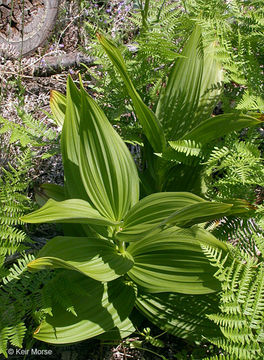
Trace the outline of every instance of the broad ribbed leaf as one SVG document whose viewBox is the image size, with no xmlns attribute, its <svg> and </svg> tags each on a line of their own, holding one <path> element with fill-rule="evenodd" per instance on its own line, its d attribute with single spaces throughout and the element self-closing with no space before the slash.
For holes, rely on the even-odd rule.
<svg viewBox="0 0 264 360">
<path fill-rule="evenodd" d="M 200 96 L 198 105 L 194 116 L 195 118 L 195 125 L 200 123 L 204 119 L 208 118 L 212 114 L 221 94 L 223 87 L 223 70 L 220 62 L 216 58 L 216 53 L 217 47 L 215 41 L 208 46 L 206 46 L 204 50 L 203 69 L 203 74 L 201 82 L 200 92 L 201 96 Z"/>
<path fill-rule="evenodd" d="M 193 225 L 208 221 L 215 219 L 220 218 L 228 214 L 233 205 L 232 204 L 218 203 L 209 202 L 205 201 L 207 202 L 193 204 L 185 207 L 179 210 L 172 214 L 166 219 L 162 223 L 162 225 L 168 224 L 171 225 L 175 225 L 181 227 L 189 227 Z"/>
<path fill-rule="evenodd" d="M 127 253 L 120 254 L 114 245 L 110 240 L 94 238 L 89 238 L 65 237 L 56 237 L 49 241 L 39 252 L 37 258 L 27 265 L 30 270 L 39 270 L 49 268 L 64 268 L 78 271 L 96 280 L 104 282 L 114 280 L 127 272 L 133 265 L 133 258 Z"/>
<path fill-rule="evenodd" d="M 111 220 L 102 216 L 96 209 L 92 208 L 90 204 L 84 200 L 78 199 L 71 199 L 59 202 L 49 199 L 44 206 L 37 210 L 29 214 L 22 217 L 21 220 L 25 222 L 32 223 L 70 223 L 91 224 L 95 224 L 105 226 L 113 225 L 117 225 L 120 223 Z"/>
<path fill-rule="evenodd" d="M 193 126 L 198 124 L 204 117 L 210 116 L 217 101 L 220 91 L 220 86 L 219 84 L 222 80 L 222 74 L 221 67 L 215 59 L 214 50 L 214 45 L 209 45 L 204 51 L 200 26 L 196 25 L 195 29 L 184 47 L 181 58 L 176 59 L 174 66 L 169 76 L 168 83 L 159 100 L 156 111 L 156 115 L 161 122 L 169 140 L 175 140 L 181 138 L 183 134 L 190 130 Z"/>
<path fill-rule="evenodd" d="M 52 113 L 57 125 L 61 127 L 63 126 L 65 116 L 66 108 L 66 97 L 58 91 L 52 90 L 50 96 L 50 106 Z"/>
<path fill-rule="evenodd" d="M 202 229 L 197 227 L 189 229 L 172 228 L 158 232 L 152 234 L 140 241 L 130 244 L 127 250 L 133 257 L 134 261 L 134 266 L 128 273 L 129 277 L 138 285 L 142 287 L 145 291 L 153 293 L 164 292 L 176 292 L 188 294 L 205 294 L 219 290 L 220 286 L 219 282 L 214 278 L 215 268 L 212 267 L 203 253 L 200 246 L 201 242 L 213 246 L 226 252 L 227 248 L 225 244 L 216 239 L 213 235 Z"/>
<path fill-rule="evenodd" d="M 193 194 L 185 192 L 165 192 L 161 193 L 157 193 L 149 195 L 138 202 L 128 213 L 125 217 L 122 229 L 117 235 L 117 239 L 128 242 L 140 240 L 148 232 L 166 219 L 173 213 L 176 211 L 191 205 L 206 202 L 203 199 Z"/>
<path fill-rule="evenodd" d="M 218 298 L 215 294 L 199 295 L 190 295 L 171 293 L 164 293 L 160 294 L 141 294 L 137 297 L 136 306 L 150 321 L 161 329 L 175 336 L 182 338 L 186 338 L 190 340 L 201 340 L 202 338 L 207 336 L 218 335 L 220 332 L 219 328 L 211 321 L 207 318 L 207 314 L 216 313 L 218 310 Z"/>
<path fill-rule="evenodd" d="M 64 178 L 65 190 L 67 197 L 89 201 L 89 198 L 84 188 L 80 174 L 79 164 L 80 142 L 80 120 L 81 98 L 80 92 L 73 82 L 70 76 L 68 78 L 67 84 L 66 111 L 64 123 L 62 131 L 61 142 L 62 154 L 64 170 Z"/>
<path fill-rule="evenodd" d="M 246 127 L 259 125 L 263 122 L 261 120 L 254 117 L 243 114 L 235 113 L 229 114 L 223 114 L 207 119 L 203 121 L 197 126 L 192 130 L 186 133 L 182 138 L 188 140 L 193 140 L 202 144 L 206 144 L 215 139 L 234 131 L 240 130 Z"/>
<path fill-rule="evenodd" d="M 139 181 L 136 167 L 133 159 L 128 149 L 125 144 L 109 122 L 101 109 L 91 97 L 82 89 L 81 125 L 80 130 L 81 145 L 80 143 L 80 167 L 83 183 L 92 202 L 99 212 L 107 217 L 118 221 L 122 219 L 127 212 L 139 199 Z"/>
<path fill-rule="evenodd" d="M 117 327 L 122 331 L 121 324 L 128 326 L 125 322 L 131 311 L 134 305 L 135 299 L 135 291 L 132 286 L 124 283 L 118 279 L 104 284 L 96 281 L 75 271 L 65 271 L 56 278 L 54 286 L 58 285 L 65 284 L 63 292 L 67 298 L 71 299 L 72 306 L 77 316 L 74 316 L 72 312 L 66 311 L 54 298 L 54 304 L 52 307 L 53 316 L 47 316 L 46 318 L 37 329 L 34 334 L 35 338 L 42 341 L 55 344 L 67 344 L 81 341 L 93 337 Z"/>
<path fill-rule="evenodd" d="M 126 87 L 128 93 L 132 100 L 136 115 L 138 119 L 141 124 L 145 134 L 149 142 L 153 148 L 157 152 L 162 152 L 165 147 L 165 139 L 163 131 L 158 119 L 155 115 L 144 103 L 137 92 L 130 78 L 123 59 L 121 54 L 117 47 L 110 41 L 101 35 L 98 34 L 98 39 L 107 54 L 118 72 L 122 78 Z"/>
<path fill-rule="evenodd" d="M 87 194 L 82 181 L 79 168 L 80 162 L 79 158 L 80 156 L 80 122 L 81 100 L 81 93 L 75 85 L 70 77 L 68 77 L 67 86 L 66 106 L 66 110 L 61 139 L 61 144 L 64 172 L 64 179 L 65 197 L 73 199 L 81 199 L 90 202 L 90 200 Z M 73 233 L 83 236 L 87 235 L 92 237 L 95 232 L 102 233 L 103 229 L 98 226 L 85 225 L 77 228 L 71 227 L 70 229 L 65 227 L 64 230 L 65 234 L 70 235 Z"/>
<path fill-rule="evenodd" d="M 190 38 L 184 47 L 182 54 L 185 57 L 177 58 L 169 77 L 167 85 L 159 100 L 156 111 L 156 115 L 162 124 L 168 140 L 178 139 L 189 129 L 193 126 L 194 118 L 194 114 L 198 106 L 200 94 L 203 71 L 203 52 L 200 27 L 197 25 Z"/>
</svg>

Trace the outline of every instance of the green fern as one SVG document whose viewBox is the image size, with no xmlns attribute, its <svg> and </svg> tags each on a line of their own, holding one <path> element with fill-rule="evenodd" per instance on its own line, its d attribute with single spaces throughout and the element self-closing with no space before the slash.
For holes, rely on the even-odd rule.
<svg viewBox="0 0 264 360">
<path fill-rule="evenodd" d="M 34 259 L 33 255 L 29 255 L 22 254 L 21 258 L 16 262 L 7 270 L 8 274 L 0 282 L 0 353 L 7 357 L 7 349 L 9 344 L 18 347 L 26 345 L 27 341 L 32 344 L 32 333 L 39 323 L 39 319 L 44 317 L 47 312 L 44 311 L 48 306 L 45 302 L 45 298 L 42 294 L 43 285 L 51 279 L 52 275 L 46 272 L 38 273 L 29 273 L 27 270 L 27 264 Z"/>
<path fill-rule="evenodd" d="M 50 154 L 45 154 L 45 157 L 51 156 L 58 151 L 57 138 L 57 134 L 55 130 L 41 122 L 34 119 L 31 115 L 26 112 L 21 108 L 17 107 L 16 110 L 21 122 L 22 123 L 16 123 L 4 118 L 0 116 L 0 123 L 2 126 L 0 129 L 0 134 L 9 134 L 9 144 L 18 144 L 24 148 L 29 145 L 36 148 L 46 146 L 52 147 L 51 148 Z"/>
<path fill-rule="evenodd" d="M 9 170 L 2 168 L 2 176 L 0 180 L 0 233 L 1 231 L 0 240 L 0 256 L 10 255 L 15 253 L 17 251 L 22 251 L 25 247 L 25 242 L 31 242 L 21 227 L 20 217 L 31 208 L 30 203 L 30 199 L 25 195 L 27 194 L 30 181 L 28 178 L 27 174 L 31 166 L 31 159 L 32 155 L 30 150 L 26 150 L 21 156 L 16 159 L 17 167 L 15 168 L 9 164 Z"/>
<path fill-rule="evenodd" d="M 240 135 L 240 140 L 238 134 L 233 134 L 229 136 L 222 142 L 221 146 L 217 146 L 209 152 L 209 155 L 204 154 L 207 159 L 204 163 L 203 181 L 206 187 L 206 195 L 211 198 L 218 199 L 225 198 L 229 198 L 235 195 L 238 198 L 243 198 L 253 204 L 256 202 L 256 187 L 264 187 L 264 169 L 261 148 L 261 138 L 257 131 L 253 130 L 245 135 Z"/>
<path fill-rule="evenodd" d="M 183 153 L 187 156 L 199 156 L 201 152 L 201 147 L 200 145 L 195 143 L 195 141 L 189 140 L 178 140 L 176 141 L 169 141 L 169 145 L 175 150 Z"/>
<path fill-rule="evenodd" d="M 209 357 L 203 358 L 203 360 L 233 360 L 233 357 L 232 356 L 220 354 L 220 355 L 211 356 Z"/>
<path fill-rule="evenodd" d="M 235 258 L 231 254 L 224 258 L 214 249 L 208 246 L 202 245 L 202 249 L 210 261 L 212 265 L 218 267 L 215 276 L 221 283 L 220 302 L 219 313 L 208 315 L 208 318 L 218 325 L 222 333 L 223 337 L 208 338 L 208 340 L 222 349 L 233 358 L 241 360 L 262 359 L 263 343 L 262 339 L 264 327 L 263 323 L 264 317 L 264 265 L 261 257 L 258 258 L 250 256 L 241 250 L 237 249 Z"/>
</svg>

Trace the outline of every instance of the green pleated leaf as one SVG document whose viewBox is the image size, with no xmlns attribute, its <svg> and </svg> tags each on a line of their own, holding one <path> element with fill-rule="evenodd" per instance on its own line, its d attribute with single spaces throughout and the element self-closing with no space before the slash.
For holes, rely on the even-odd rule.
<svg viewBox="0 0 264 360">
<path fill-rule="evenodd" d="M 79 90 L 75 85 L 69 76 L 67 82 L 66 111 L 62 132 L 61 141 L 62 154 L 64 170 L 64 183 L 66 196 L 69 198 L 82 199 L 88 201 L 90 200 L 85 190 L 80 174 L 79 164 L 80 150 L 80 122 L 81 100 L 81 94 Z"/>
<path fill-rule="evenodd" d="M 137 92 L 129 76 L 125 63 L 119 50 L 113 43 L 101 35 L 97 34 L 98 39 L 111 61 L 122 78 L 126 87 L 128 93 L 132 100 L 136 115 L 138 119 L 141 124 L 145 134 L 149 142 L 153 148 L 155 152 L 162 152 L 165 147 L 165 139 L 163 131 L 158 119 L 152 111 L 146 106 Z"/>
<path fill-rule="evenodd" d="M 142 199 L 131 209 L 125 217 L 122 229 L 117 235 L 117 239 L 128 242 L 140 240 L 147 233 L 161 223 L 176 211 L 191 205 L 206 202 L 203 199 L 193 194 L 185 192 L 164 192 L 162 193 L 158 193 L 152 194 Z"/>
<path fill-rule="evenodd" d="M 182 138 L 188 140 L 193 140 L 198 142 L 202 144 L 205 144 L 211 141 L 229 133 L 235 131 L 240 130 L 246 127 L 259 125 L 263 122 L 259 119 L 248 115 L 236 113 L 232 113 L 230 114 L 223 114 L 211 117 L 203 121 L 197 126 L 192 130 L 186 133 Z"/>
<path fill-rule="evenodd" d="M 233 205 L 224 203 L 215 203 L 206 201 L 202 203 L 198 203 L 190 205 L 178 210 L 163 221 L 161 225 L 169 224 L 170 225 L 175 225 L 181 227 L 189 227 L 193 225 L 208 221 L 215 219 L 220 218 L 228 214 Z"/>
<path fill-rule="evenodd" d="M 50 106 L 52 113 L 57 125 L 61 127 L 63 126 L 65 116 L 66 108 L 66 97 L 58 91 L 52 90 L 50 96 Z"/>
<path fill-rule="evenodd" d="M 203 120 L 207 118 L 212 114 L 215 107 L 219 100 L 221 93 L 223 89 L 223 71 L 221 63 L 216 59 L 216 55 L 217 47 L 215 41 L 204 48 L 203 68 L 203 72 L 200 89 L 200 96 L 198 105 L 194 116 L 195 118 L 195 125 L 200 123 Z"/>
<path fill-rule="evenodd" d="M 126 253 L 120 254 L 117 250 L 113 243 L 106 239 L 69 237 L 63 236 L 65 237 L 56 237 L 49 241 L 39 252 L 37 258 L 27 265 L 30 270 L 40 270 L 48 268 L 64 268 L 78 271 L 98 281 L 110 281 L 115 279 L 126 273 L 133 265 L 133 261 L 132 256 Z"/>
<path fill-rule="evenodd" d="M 82 87 L 82 96 L 81 119 L 80 136 L 81 140 L 80 149 L 80 168 L 83 183 L 91 201 L 100 213 L 106 217 L 118 221 L 122 219 L 127 212 L 139 199 L 139 181 L 136 167 L 133 159 L 128 149 L 122 139 L 113 128 L 109 122 L 101 109 Z"/>
<path fill-rule="evenodd" d="M 122 323 L 126 327 L 125 321 L 129 315 L 134 305 L 135 299 L 135 291 L 133 286 L 124 283 L 119 279 L 103 284 L 79 273 L 74 271 L 64 271 L 55 279 L 58 284 L 58 288 L 63 282 L 66 286 L 63 290 L 64 295 L 71 300 L 71 304 L 74 311 L 69 312 L 55 300 L 52 309 L 53 316 L 48 315 L 36 330 L 34 334 L 35 338 L 42 341 L 55 344 L 68 344 L 78 342 L 98 335 L 108 331 L 114 328 L 118 328 L 122 331 Z"/>
<path fill-rule="evenodd" d="M 180 58 L 176 59 L 175 63 L 169 76 L 167 85 L 160 97 L 156 111 L 156 115 L 161 122 L 167 137 L 170 140 L 180 139 L 184 133 L 191 130 L 193 126 L 197 125 L 204 117 L 210 116 L 217 101 L 221 90 L 220 83 L 222 80 L 222 72 L 220 64 L 216 61 L 214 51 L 214 43 L 204 49 L 200 25 L 196 25 L 194 31 L 185 45 Z"/>
<path fill-rule="evenodd" d="M 199 295 L 189 295 L 172 293 L 150 294 L 143 294 L 138 295 L 136 302 L 136 307 L 154 324 L 164 331 L 181 338 L 186 338 L 193 341 L 196 340 L 200 340 L 204 337 L 213 335 L 211 334 L 219 335 L 220 333 L 219 327 L 207 318 L 207 314 L 211 314 L 218 311 L 218 299 L 215 294 Z"/>
<path fill-rule="evenodd" d="M 59 202 L 49 199 L 44 206 L 37 210 L 29 214 L 22 217 L 21 220 L 25 222 L 32 223 L 70 223 L 91 224 L 95 224 L 104 226 L 115 225 L 119 224 L 119 223 L 106 218 L 101 215 L 96 209 L 92 208 L 90 204 L 84 200 L 78 199 L 71 199 Z"/>
<path fill-rule="evenodd" d="M 64 170 L 64 180 L 65 198 L 80 199 L 90 202 L 89 196 L 87 194 L 81 178 L 79 164 L 80 166 L 80 122 L 81 100 L 81 93 L 75 85 L 70 77 L 68 77 L 67 84 L 66 109 L 61 138 L 61 143 L 62 155 Z M 101 233 L 104 231 L 100 226 L 94 225 L 86 225 L 77 228 L 73 225 L 69 228 L 64 227 L 64 233 L 70 236 L 77 233 L 80 236 L 93 236 L 96 232 Z"/>
<path fill-rule="evenodd" d="M 206 257 L 201 250 L 200 243 L 209 244 L 214 247 L 221 250 L 225 253 L 227 250 L 227 246 L 205 230 L 196 227 L 189 229 L 172 228 L 154 233 L 140 241 L 131 244 L 126 250 L 133 256 L 134 262 L 134 266 L 128 273 L 129 277 L 138 285 L 142 287 L 145 291 L 153 293 L 164 292 L 176 292 L 188 294 L 204 294 L 213 292 L 220 289 L 220 284 L 214 277 L 215 269 L 211 266 Z"/>
<path fill-rule="evenodd" d="M 157 105 L 156 114 L 166 132 L 166 135 L 169 140 L 178 139 L 189 129 L 193 126 L 194 118 L 194 114 L 198 106 L 203 72 L 203 52 L 200 26 L 196 26 L 196 27 L 188 41 L 184 47 L 181 58 L 177 58 L 169 76 L 168 82 L 165 90 L 162 94 Z"/>
</svg>

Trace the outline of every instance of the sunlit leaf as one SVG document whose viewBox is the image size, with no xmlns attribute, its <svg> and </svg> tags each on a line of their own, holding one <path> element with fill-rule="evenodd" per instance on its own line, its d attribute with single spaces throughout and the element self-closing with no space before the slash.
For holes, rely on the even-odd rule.
<svg viewBox="0 0 264 360">
<path fill-rule="evenodd" d="M 167 85 L 160 97 L 156 110 L 156 114 L 162 124 L 168 140 L 177 140 L 181 138 L 183 134 L 191 130 L 193 126 L 198 125 L 201 120 L 211 115 L 218 98 L 221 91 L 222 73 L 221 67 L 215 57 L 215 44 L 211 44 L 206 47 L 203 44 L 202 34 L 200 26 L 196 25 L 192 34 L 185 45 L 181 54 L 181 58 L 176 59 L 174 66 L 169 76 Z"/>
<path fill-rule="evenodd" d="M 50 106 L 52 113 L 57 125 L 61 127 L 62 127 L 64 122 L 66 109 L 66 97 L 62 94 L 59 92 L 55 90 L 52 90 L 50 96 Z"/>
<path fill-rule="evenodd" d="M 188 295 L 172 293 L 150 294 L 146 294 L 142 293 L 137 297 L 136 306 L 150 321 L 161 329 L 175 336 L 192 340 L 201 340 L 202 338 L 207 336 L 218 335 L 220 331 L 218 327 L 211 321 L 207 318 L 207 314 L 218 312 L 218 298 L 216 294 L 198 295 Z"/>
<path fill-rule="evenodd" d="M 128 273 L 129 277 L 138 285 L 142 287 L 147 292 L 155 293 L 162 292 L 176 292 L 188 294 L 205 294 L 219 290 L 220 283 L 214 278 L 215 268 L 212 267 L 201 249 L 200 243 L 209 244 L 214 247 L 223 250 L 223 253 L 227 251 L 227 246 L 208 232 L 197 227 L 188 229 L 172 228 L 154 233 L 150 235 L 138 242 L 131 243 L 127 250 L 133 257 L 135 263 L 132 269 Z"/>
<path fill-rule="evenodd" d="M 65 120 L 63 126 L 61 140 L 62 155 L 64 170 L 64 183 L 66 196 L 70 198 L 81 199 L 89 201 L 89 198 L 85 190 L 80 174 L 79 164 L 80 144 L 80 119 L 81 97 L 80 92 L 73 82 L 70 76 L 68 77 L 67 86 L 66 109 Z"/>
<path fill-rule="evenodd" d="M 57 282 L 61 284 L 62 280 L 68 287 L 63 291 L 67 292 L 67 296 L 72 299 L 72 306 L 77 316 L 65 309 L 55 301 L 52 307 L 53 317 L 48 315 L 36 330 L 34 334 L 35 338 L 42 341 L 55 344 L 68 344 L 78 342 L 93 337 L 117 327 L 118 329 L 122 323 L 124 324 L 134 305 L 135 299 L 135 291 L 133 287 L 124 283 L 118 279 L 104 284 L 96 281 L 75 271 L 63 271 L 55 280 L 55 287 Z"/>
<path fill-rule="evenodd" d="M 128 149 L 125 144 L 109 122 L 101 109 L 91 97 L 81 87 L 82 99 L 80 125 L 80 169 L 83 183 L 91 201 L 100 213 L 109 218 L 118 221 L 122 219 L 127 212 L 139 199 L 139 181 L 136 167 L 133 159 Z"/>
<path fill-rule="evenodd" d="M 169 76 L 166 88 L 161 95 L 157 106 L 156 113 L 157 117 L 161 121 L 163 128 L 169 141 L 178 139 L 189 129 L 193 126 L 194 118 L 194 114 L 198 106 L 200 94 L 203 71 L 203 51 L 200 26 L 196 26 L 191 36 L 185 45 L 182 54 L 185 57 L 177 58 Z"/>
<path fill-rule="evenodd" d="M 161 193 L 157 193 L 149 195 L 138 202 L 127 214 L 124 219 L 124 222 L 122 226 L 122 230 L 117 235 L 117 239 L 122 240 L 127 242 L 140 240 L 150 230 L 154 228 L 176 211 L 191 205 L 206 202 L 203 199 L 193 194 L 185 192 L 165 192 Z"/>
<path fill-rule="evenodd" d="M 126 87 L 128 93 L 132 100 L 135 109 L 136 115 L 138 119 L 141 124 L 145 134 L 149 142 L 153 148 L 157 152 L 162 152 L 165 147 L 165 139 L 163 131 L 158 119 L 155 115 L 144 103 L 137 92 L 130 78 L 124 61 L 120 52 L 116 46 L 112 42 L 101 35 L 97 34 L 99 42 L 100 42 L 116 69 L 121 76 L 123 80 Z"/>
<path fill-rule="evenodd" d="M 195 118 L 195 125 L 200 123 L 204 119 L 208 118 L 212 114 L 215 107 L 218 101 L 220 96 L 223 89 L 223 70 L 220 62 L 216 59 L 216 55 L 217 47 L 216 42 L 213 42 L 204 48 L 203 69 L 203 73 L 201 82 L 199 102 L 194 116 Z"/>
<path fill-rule="evenodd" d="M 193 204 L 185 207 L 175 212 L 162 222 L 162 225 L 168 224 L 170 225 L 174 225 L 182 227 L 189 227 L 193 225 L 208 221 L 225 216 L 233 206 L 232 204 L 207 202 Z"/>
<path fill-rule="evenodd" d="M 115 279 L 126 273 L 133 265 L 133 258 L 126 253 L 119 253 L 116 248 L 116 247 L 110 240 L 94 238 L 65 237 L 56 237 L 49 241 L 39 252 L 37 258 L 28 264 L 28 268 L 31 270 L 40 270 L 48 268 L 64 268 L 78 271 L 98 281 L 110 281 Z"/>
<path fill-rule="evenodd" d="M 116 225 L 120 223 L 107 218 L 103 217 L 96 209 L 92 208 L 90 204 L 84 200 L 78 199 L 71 199 L 59 202 L 49 199 L 44 206 L 37 210 L 29 214 L 22 217 L 21 220 L 25 222 L 32 223 L 71 223 L 90 224 L 94 224 L 106 226 L 111 225 Z"/>
<path fill-rule="evenodd" d="M 246 127 L 259 125 L 263 122 L 255 117 L 253 117 L 248 115 L 236 113 L 229 114 L 223 114 L 207 119 L 203 121 L 197 126 L 190 131 L 185 134 L 182 138 L 188 140 L 193 140 L 203 144 L 207 143 L 222 136 L 234 131 L 240 130 Z"/>
</svg>

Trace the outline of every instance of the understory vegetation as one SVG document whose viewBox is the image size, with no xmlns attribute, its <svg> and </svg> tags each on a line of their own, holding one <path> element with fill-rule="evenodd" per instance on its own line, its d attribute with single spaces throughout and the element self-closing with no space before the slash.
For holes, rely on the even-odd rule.
<svg viewBox="0 0 264 360">
<path fill-rule="evenodd" d="M 15 358 L 15 349 L 50 349 L 54 359 L 108 359 L 147 359 L 262 360 L 264 356 L 264 174 L 263 157 L 264 115 L 263 78 L 264 70 L 263 5 L 261 1 L 213 0 L 168 1 L 164 0 L 104 1 L 81 0 L 61 3 L 54 33 L 37 57 L 21 58 L 12 62 L 5 57 L 1 57 L 0 116 L 1 161 L 0 176 L 0 356 Z M 27 71 L 37 63 L 44 64 L 53 51 L 58 57 L 77 52 L 84 60 L 68 69 L 61 68 L 43 78 Z M 28 103 L 31 99 L 39 101 L 36 106 Z M 50 90 L 49 107 L 45 97 Z"/>
</svg>

